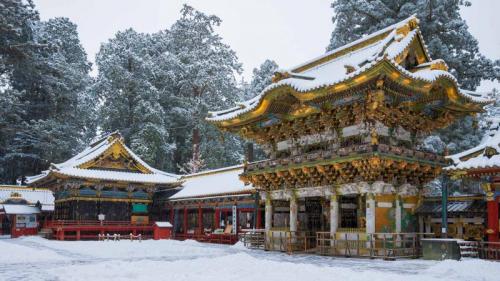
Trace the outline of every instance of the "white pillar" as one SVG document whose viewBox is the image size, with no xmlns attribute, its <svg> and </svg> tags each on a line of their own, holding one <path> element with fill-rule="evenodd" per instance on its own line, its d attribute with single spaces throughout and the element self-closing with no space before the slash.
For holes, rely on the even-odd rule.
<svg viewBox="0 0 500 281">
<path fill-rule="evenodd" d="M 292 232 L 296 232 L 297 230 L 297 224 L 298 206 L 297 199 L 293 194 L 290 199 L 290 225 L 289 225 L 291 233 Z"/>
<path fill-rule="evenodd" d="M 272 226 L 272 219 L 273 213 L 271 197 L 270 199 L 268 194 L 268 197 L 266 197 L 265 212 L 265 229 L 266 233 L 270 231 Z"/>
<path fill-rule="evenodd" d="M 396 195 L 395 206 L 395 232 L 397 233 L 401 233 L 402 227 L 402 209 L 400 197 L 399 195 Z"/>
<path fill-rule="evenodd" d="M 332 237 L 334 237 L 335 233 L 337 232 L 339 219 L 339 203 L 338 205 L 337 195 L 331 195 L 330 198 L 330 232 Z"/>
<path fill-rule="evenodd" d="M 272 220 L 273 213 L 272 206 L 272 202 L 270 197 L 267 193 L 265 204 L 265 235 L 264 233 L 265 241 L 265 250 L 272 250 L 273 248 L 271 236 Z"/>
<path fill-rule="evenodd" d="M 370 193 L 370 194 L 365 195 L 367 196 L 366 201 L 366 230 L 367 234 L 370 234 L 375 233 L 375 200 L 374 195 Z"/>
</svg>

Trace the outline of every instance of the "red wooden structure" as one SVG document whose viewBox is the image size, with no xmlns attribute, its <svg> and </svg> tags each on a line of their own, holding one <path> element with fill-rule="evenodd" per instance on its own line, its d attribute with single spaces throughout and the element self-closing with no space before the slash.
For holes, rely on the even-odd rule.
<svg viewBox="0 0 500 281">
<path fill-rule="evenodd" d="M 80 221 L 64 220 L 59 220 L 55 221 L 49 221 L 44 227 L 52 230 L 55 239 L 60 240 L 98 240 L 99 235 L 114 234 L 119 234 L 124 236 L 132 234 L 135 235 L 141 234 L 143 239 L 153 238 L 153 224 L 132 224 L 128 221 L 94 221 L 84 220 Z"/>
<path fill-rule="evenodd" d="M 170 239 L 171 238 L 172 226 L 169 222 L 156 222 L 154 223 L 153 232 L 153 236 L 154 240 L 166 239 Z"/>
</svg>

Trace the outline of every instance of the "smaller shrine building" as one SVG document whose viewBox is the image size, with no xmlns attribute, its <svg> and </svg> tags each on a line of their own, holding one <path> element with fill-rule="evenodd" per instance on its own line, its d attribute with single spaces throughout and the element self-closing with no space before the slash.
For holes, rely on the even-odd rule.
<svg viewBox="0 0 500 281">
<path fill-rule="evenodd" d="M 177 193 L 171 196 L 161 199 L 161 205 L 165 208 L 164 212 L 167 216 L 167 220 L 173 222 L 174 230 L 174 238 L 179 239 L 194 239 L 204 241 L 223 242 L 232 243 L 236 242 L 237 234 L 248 229 L 261 228 L 263 210 L 259 203 L 259 197 L 252 185 L 246 185 L 238 179 L 243 170 L 243 165 L 229 167 L 187 175 L 180 178 L 183 182 Z"/>
<path fill-rule="evenodd" d="M 484 137 L 480 144 L 475 147 L 460 153 L 449 156 L 453 164 L 445 169 L 448 174 L 454 179 L 471 179 L 480 182 L 485 193 L 487 214 L 485 234 L 487 235 L 489 242 L 496 242 L 500 241 L 500 226 L 499 222 L 500 182 L 500 119 L 490 119 L 491 126 L 489 131 Z"/>
<path fill-rule="evenodd" d="M 41 227 L 46 221 L 51 219 L 54 208 L 54 198 L 51 191 L 47 189 L 37 188 L 29 188 L 24 186 L 0 185 L 0 235 L 9 235 L 12 237 L 17 237 L 25 235 L 36 235 Z"/>
</svg>

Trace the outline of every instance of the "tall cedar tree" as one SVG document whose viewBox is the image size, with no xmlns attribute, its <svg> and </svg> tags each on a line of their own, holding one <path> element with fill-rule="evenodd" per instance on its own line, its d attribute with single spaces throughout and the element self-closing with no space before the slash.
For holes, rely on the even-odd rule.
<svg viewBox="0 0 500 281">
<path fill-rule="evenodd" d="M 2 1 L 0 13 L 0 68 L 2 77 L 0 81 L 2 94 L 8 97 L 0 100 L 6 107 L 2 107 L 0 120 L 1 124 L 0 175 L 2 182 L 13 183 L 17 177 L 35 174 L 48 167 L 49 163 L 63 161 L 72 155 L 84 141 L 83 138 L 92 134 L 95 130 L 89 125 L 87 115 L 92 113 L 92 107 L 86 108 L 86 90 L 91 80 L 88 74 L 90 67 L 83 49 L 79 42 L 76 26 L 67 19 L 57 18 L 46 21 L 40 21 L 31 1 Z"/>
<path fill-rule="evenodd" d="M 462 88 L 472 90 L 479 86 L 481 80 L 486 79 L 492 80 L 500 78 L 499 62 L 493 62 L 480 54 L 477 40 L 469 33 L 467 24 L 461 17 L 459 11 L 462 6 L 470 6 L 470 2 L 461 0 L 336 0 L 331 4 L 334 11 L 333 23 L 335 27 L 332 33 L 330 43 L 326 50 L 332 50 L 336 48 L 416 14 L 420 21 L 420 28 L 431 56 L 435 58 L 444 59 L 450 68 L 450 72 L 457 78 Z M 457 122 L 448 128 L 438 132 L 439 138 L 447 144 L 450 152 L 458 152 L 479 143 L 481 134 L 475 131 L 473 119 L 469 117 Z M 427 144 L 436 143 L 435 138 Z"/>
</svg>

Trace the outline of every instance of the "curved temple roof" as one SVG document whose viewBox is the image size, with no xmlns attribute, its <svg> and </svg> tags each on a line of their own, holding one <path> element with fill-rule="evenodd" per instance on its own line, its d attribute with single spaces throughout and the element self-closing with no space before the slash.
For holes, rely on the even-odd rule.
<svg viewBox="0 0 500 281">
<path fill-rule="evenodd" d="M 500 169 L 500 119 L 496 118 L 492 118 L 488 120 L 491 124 L 489 132 L 484 136 L 480 144 L 470 149 L 447 157 L 449 159 L 454 163 L 444 169 L 450 171 L 455 171 L 477 169 L 488 169 L 493 168 Z"/>
<path fill-rule="evenodd" d="M 33 176 L 27 178 L 27 183 L 31 185 L 51 175 L 60 176 L 64 176 L 80 178 L 87 178 L 105 180 L 144 183 L 167 184 L 179 182 L 179 176 L 161 171 L 152 167 L 145 162 L 123 143 L 121 135 L 117 132 L 107 135 L 93 142 L 81 152 L 63 163 L 55 164 L 51 164 L 49 170 L 44 171 L 39 175 Z M 126 155 L 134 160 L 136 164 L 139 168 L 141 172 L 134 172 L 118 170 L 101 169 L 97 169 L 87 166 L 92 162 L 113 150 L 125 151 Z"/>
<path fill-rule="evenodd" d="M 446 63 L 441 60 L 431 60 L 421 34 L 418 27 L 418 20 L 414 15 L 407 19 L 334 50 L 312 60 L 288 70 L 276 74 L 274 83 L 265 88 L 259 95 L 232 108 L 226 110 L 210 112 L 206 119 L 224 127 L 234 125 L 241 121 L 257 117 L 265 112 L 274 97 L 270 97 L 274 91 L 280 88 L 286 88 L 298 99 L 304 101 L 311 100 L 320 94 L 310 92 L 321 88 L 332 87 L 331 93 L 335 93 L 364 82 L 373 76 L 384 74 L 389 78 L 407 85 L 429 92 L 437 81 L 442 81 L 448 85 L 447 94 L 450 100 L 456 101 L 460 96 L 463 103 L 482 105 L 490 101 L 471 92 L 459 89 L 455 77 L 448 72 Z M 420 51 L 416 59 L 418 63 L 410 72 L 400 65 L 408 53 L 409 47 L 416 44 Z M 473 111 L 479 111 L 481 107 L 473 107 Z"/>
</svg>

